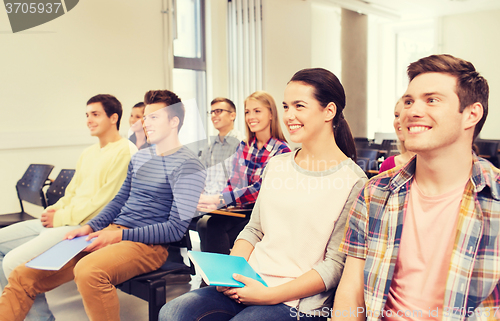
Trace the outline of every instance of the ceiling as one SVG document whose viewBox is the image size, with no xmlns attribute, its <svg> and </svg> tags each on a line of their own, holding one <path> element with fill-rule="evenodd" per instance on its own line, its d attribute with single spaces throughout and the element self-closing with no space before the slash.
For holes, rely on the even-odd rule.
<svg viewBox="0 0 500 321">
<path fill-rule="evenodd" d="M 500 0 L 351 0 L 354 2 L 363 2 L 373 7 L 391 12 L 403 18 L 420 18 L 433 17 L 471 12 L 500 9 Z"/>
</svg>

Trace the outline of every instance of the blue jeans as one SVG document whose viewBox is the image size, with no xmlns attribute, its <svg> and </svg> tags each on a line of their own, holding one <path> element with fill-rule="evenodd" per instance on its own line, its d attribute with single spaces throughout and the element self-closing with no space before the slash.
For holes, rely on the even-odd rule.
<svg viewBox="0 0 500 321">
<path fill-rule="evenodd" d="M 162 307 L 159 316 L 159 321 L 223 321 L 227 320 L 236 321 L 251 321 L 255 320 L 264 321 L 286 321 L 297 320 L 297 316 L 295 312 L 295 308 L 282 304 L 267 306 L 248 306 L 237 303 L 223 294 L 217 291 L 215 287 L 211 286 L 189 292 L 169 302 Z M 301 316 L 299 320 L 308 321 L 314 321 L 327 320 L 323 317 L 313 317 Z"/>
<path fill-rule="evenodd" d="M 7 279 L 13 269 L 45 251 L 57 243 L 61 241 L 66 233 L 81 226 L 65 226 L 54 228 L 45 228 L 39 219 L 35 219 L 17 223 L 0 229 L 0 284 L 3 289 L 7 284 Z M 36 296 L 35 301 L 31 309 L 25 320 L 49 321 L 56 320 L 49 309 L 44 293 Z"/>
</svg>

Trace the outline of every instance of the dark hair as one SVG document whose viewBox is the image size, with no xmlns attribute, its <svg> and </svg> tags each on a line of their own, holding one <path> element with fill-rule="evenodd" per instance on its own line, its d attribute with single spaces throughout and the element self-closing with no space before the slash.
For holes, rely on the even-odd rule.
<svg viewBox="0 0 500 321">
<path fill-rule="evenodd" d="M 211 101 L 211 105 L 213 105 L 220 102 L 224 102 L 224 103 L 228 104 L 231 110 L 236 113 L 236 109 L 235 105 L 230 99 L 222 97 L 218 97 L 216 98 L 215 98 Z"/>
<path fill-rule="evenodd" d="M 449 74 L 457 78 L 457 85 L 455 90 L 460 102 L 459 112 L 462 113 L 465 108 L 477 102 L 481 103 L 483 107 L 483 116 L 476 125 L 474 130 L 473 141 L 479 134 L 486 120 L 488 112 L 488 107 L 489 87 L 487 81 L 476 70 L 473 64 L 462 59 L 446 54 L 432 55 L 421 59 L 409 65 L 407 71 L 410 82 L 416 77 L 421 74 L 433 72 Z"/>
<path fill-rule="evenodd" d="M 135 108 L 141 108 L 139 107 L 145 108 L 145 103 L 143 102 L 139 102 L 137 103 L 132 107 Z"/>
<path fill-rule="evenodd" d="M 335 141 L 337 145 L 344 154 L 356 161 L 357 157 L 355 143 L 349 126 L 344 117 L 343 112 L 346 102 L 345 92 L 343 87 L 338 78 L 331 72 L 322 68 L 302 69 L 294 74 L 290 82 L 301 82 L 314 87 L 314 97 L 322 107 L 326 107 L 332 101 L 336 106 L 336 114 L 332 120 L 332 124 Z"/>
<path fill-rule="evenodd" d="M 185 113 L 185 109 L 183 104 L 178 96 L 174 93 L 168 90 L 151 90 L 146 93 L 144 97 L 144 104 L 148 105 L 156 103 L 164 103 L 166 106 L 169 119 L 176 117 L 179 119 L 178 132 L 179 132 L 183 124 Z"/>
<path fill-rule="evenodd" d="M 120 123 L 123 111 L 122 108 L 122 104 L 118 101 L 116 97 L 108 94 L 100 94 L 95 96 L 94 96 L 87 101 L 87 105 L 94 103 L 101 103 L 106 114 L 109 117 L 116 113 L 118 116 L 118 120 L 116 124 L 118 131 L 119 129 Z"/>
</svg>

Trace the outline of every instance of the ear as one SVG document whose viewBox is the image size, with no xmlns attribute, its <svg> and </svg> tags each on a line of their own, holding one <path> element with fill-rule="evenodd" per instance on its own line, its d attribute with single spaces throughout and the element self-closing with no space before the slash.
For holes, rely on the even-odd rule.
<svg viewBox="0 0 500 321">
<path fill-rule="evenodd" d="M 113 114 L 108 118 L 111 120 L 112 124 L 116 124 L 118 121 L 118 115 L 119 114 L 115 113 Z"/>
<path fill-rule="evenodd" d="M 332 121 L 335 116 L 336 116 L 337 108 L 335 104 L 336 103 L 331 102 L 324 108 L 325 116 L 325 122 L 327 122 Z"/>
<path fill-rule="evenodd" d="M 236 113 L 235 112 L 231 112 L 230 114 L 230 118 L 233 122 L 234 121 L 236 117 Z"/>
<path fill-rule="evenodd" d="M 178 117 L 176 116 L 175 116 L 171 119 L 170 120 L 170 124 L 172 128 L 176 128 L 178 127 L 180 122 Z"/>
<path fill-rule="evenodd" d="M 475 103 L 465 108 L 463 112 L 464 116 L 464 129 L 468 129 L 473 128 L 480 121 L 483 116 L 484 110 L 482 104 L 478 102 Z"/>
</svg>

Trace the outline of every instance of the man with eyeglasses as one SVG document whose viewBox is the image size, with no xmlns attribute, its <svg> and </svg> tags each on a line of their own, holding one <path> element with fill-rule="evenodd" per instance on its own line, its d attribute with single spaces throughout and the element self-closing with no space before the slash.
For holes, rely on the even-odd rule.
<svg viewBox="0 0 500 321">
<path fill-rule="evenodd" d="M 235 152 L 240 142 L 244 139 L 244 135 L 234 128 L 234 121 L 236 117 L 236 109 L 234 104 L 230 99 L 219 97 L 212 100 L 210 113 L 213 126 L 218 130 L 219 134 L 212 138 L 211 142 L 202 152 L 201 157 L 201 161 L 207 170 L 207 175 L 205 187 L 203 193 L 209 195 L 221 194 L 226 185 L 227 181 L 231 174 L 230 158 Z"/>
<path fill-rule="evenodd" d="M 244 139 L 244 135 L 234 128 L 234 121 L 236 117 L 236 109 L 234 104 L 230 99 L 219 97 L 212 100 L 210 114 L 213 125 L 218 130 L 219 134 L 211 139 L 211 143 L 202 151 L 201 160 L 206 169 L 206 182 L 203 194 L 212 195 L 220 194 L 224 189 L 228 180 L 232 173 L 232 167 L 231 163 L 232 157 L 241 141 Z M 207 227 L 207 223 L 211 216 L 205 215 L 198 220 L 196 228 L 201 236 L 206 234 Z M 201 249 L 203 252 L 205 242 L 201 241 Z"/>
</svg>

